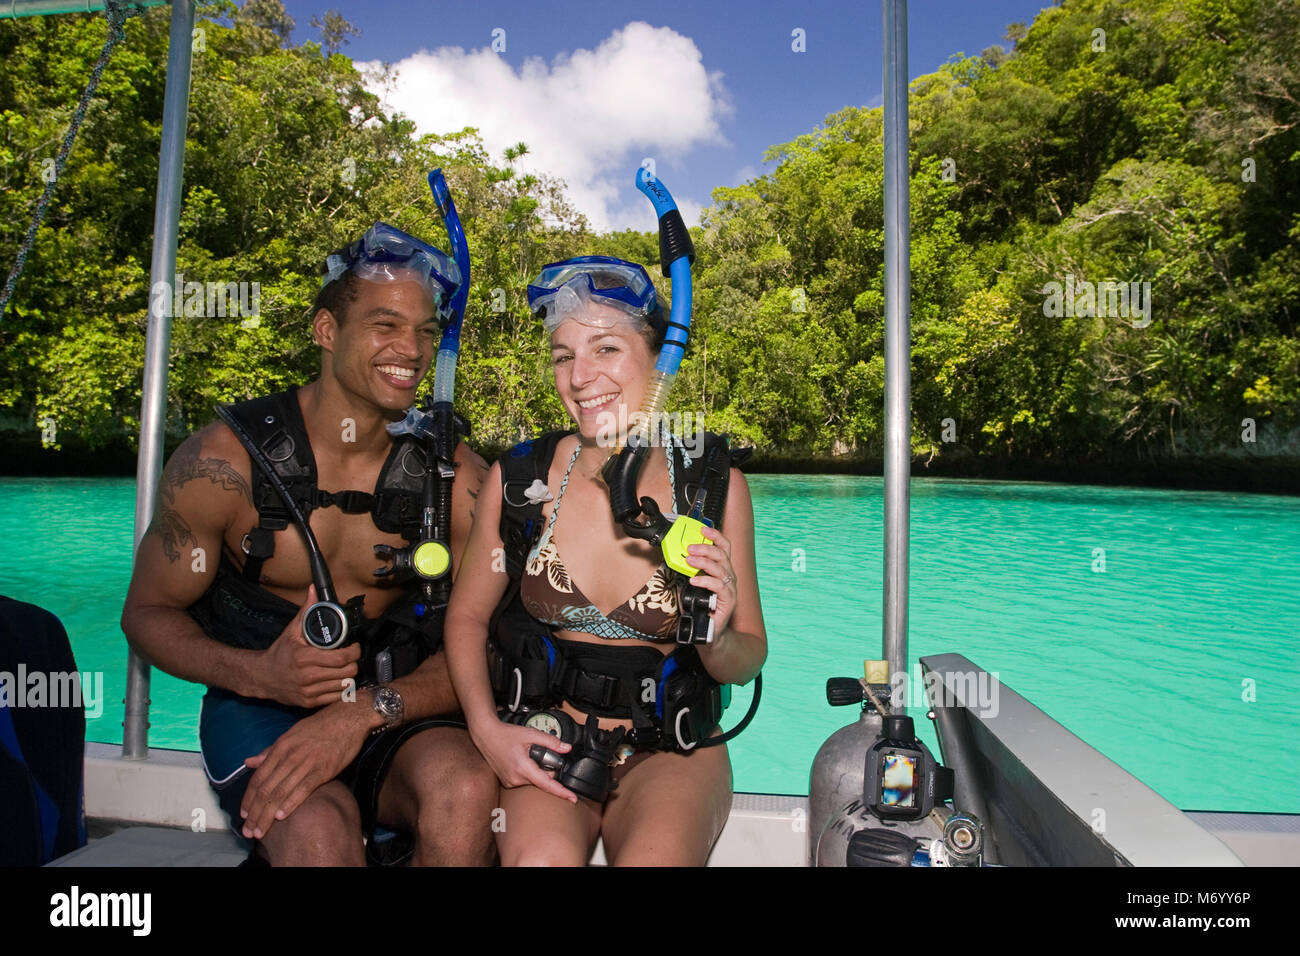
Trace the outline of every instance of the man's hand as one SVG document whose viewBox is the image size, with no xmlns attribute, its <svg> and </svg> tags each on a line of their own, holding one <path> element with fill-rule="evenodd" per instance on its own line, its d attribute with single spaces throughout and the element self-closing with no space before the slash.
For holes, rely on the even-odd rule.
<svg viewBox="0 0 1300 956">
<path fill-rule="evenodd" d="M 311 585 L 303 605 L 272 646 L 263 653 L 264 667 L 257 672 L 257 697 L 271 699 L 286 705 L 304 708 L 313 708 L 338 703 L 350 679 L 354 680 L 358 671 L 357 665 L 361 652 L 360 645 L 353 643 L 340 648 L 322 649 L 308 643 L 302 633 L 302 622 L 307 608 L 317 601 L 315 590 Z"/>
<path fill-rule="evenodd" d="M 337 777 L 359 753 L 377 715 L 364 703 L 370 696 L 362 694 L 357 702 L 336 704 L 298 721 L 265 750 L 245 760 L 245 765 L 255 770 L 242 802 L 243 836 L 260 840 L 276 821 L 286 819 L 319 787 Z"/>
</svg>

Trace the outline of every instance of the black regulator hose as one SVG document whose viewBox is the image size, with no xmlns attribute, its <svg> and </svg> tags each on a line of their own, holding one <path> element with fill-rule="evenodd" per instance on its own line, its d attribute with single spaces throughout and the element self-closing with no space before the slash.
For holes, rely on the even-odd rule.
<svg viewBox="0 0 1300 956">
<path fill-rule="evenodd" d="M 280 479 L 272 464 L 241 424 L 223 405 L 216 408 L 218 415 L 233 432 L 247 451 L 253 464 L 260 469 L 289 512 L 302 535 L 307 549 L 312 579 L 318 600 L 305 611 L 302 626 L 304 638 L 311 644 L 326 649 L 341 647 L 345 644 L 350 627 L 349 614 L 338 602 L 330 573 L 322 552 L 307 519 Z"/>
</svg>

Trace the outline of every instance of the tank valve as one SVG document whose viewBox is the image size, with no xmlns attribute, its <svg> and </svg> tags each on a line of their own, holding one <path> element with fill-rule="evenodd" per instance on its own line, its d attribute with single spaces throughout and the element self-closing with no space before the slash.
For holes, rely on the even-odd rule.
<svg viewBox="0 0 1300 956">
<path fill-rule="evenodd" d="M 963 812 L 954 812 L 944 825 L 943 837 L 941 842 L 944 865 L 951 867 L 982 867 L 982 855 L 984 838 L 982 825 L 977 817 L 972 814 Z M 932 859 L 936 854 L 932 853 Z"/>
</svg>

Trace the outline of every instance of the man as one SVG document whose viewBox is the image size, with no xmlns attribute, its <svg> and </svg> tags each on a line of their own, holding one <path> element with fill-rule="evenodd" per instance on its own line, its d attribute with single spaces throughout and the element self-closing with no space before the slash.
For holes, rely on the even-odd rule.
<svg viewBox="0 0 1300 956">
<path fill-rule="evenodd" d="M 414 590 L 375 576 L 377 544 L 401 549 L 419 517 L 425 457 L 385 428 L 414 404 L 417 386 L 429 370 L 460 274 L 454 262 L 431 247 L 381 223 L 327 261 L 327 277 L 313 307 L 312 336 L 322 350 L 321 377 L 302 389 L 229 408 L 252 434 L 307 516 L 340 599 L 361 595 L 365 617 L 345 647 L 325 649 L 306 642 L 302 615 L 317 599 L 305 536 L 231 427 L 217 421 L 179 446 L 164 469 L 155 517 L 140 545 L 122 619 L 123 629 L 135 651 L 174 676 L 206 684 L 200 731 L 205 770 L 234 826 L 273 865 L 362 865 L 362 834 L 376 824 L 405 829 L 416 839 L 412 864 L 486 864 L 492 860 L 491 820 L 498 784 L 463 728 L 442 653 L 430 653 L 440 644 L 442 612 L 413 599 Z M 456 443 L 450 540 L 454 568 L 464 547 L 486 464 L 462 443 Z"/>
</svg>

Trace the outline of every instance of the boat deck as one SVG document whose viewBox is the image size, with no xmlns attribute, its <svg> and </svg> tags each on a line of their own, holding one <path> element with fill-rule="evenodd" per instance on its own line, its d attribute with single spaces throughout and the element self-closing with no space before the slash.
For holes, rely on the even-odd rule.
<svg viewBox="0 0 1300 956">
<path fill-rule="evenodd" d="M 228 828 L 197 833 L 189 829 L 134 825 L 116 822 L 106 824 L 112 832 L 92 840 L 87 846 L 49 864 L 58 867 L 234 867 L 243 862 L 248 853 Z M 737 794 L 731 819 L 709 861 L 709 866 L 801 866 L 806 858 L 806 843 L 799 839 L 791 824 L 796 809 L 806 808 L 806 798 L 756 794 Z M 1188 816 L 1231 849 L 1247 866 L 1300 866 L 1300 815 L 1189 812 Z M 598 845 L 591 864 L 604 865 L 603 848 Z M 778 826 L 773 826 L 773 812 L 778 818 Z"/>
<path fill-rule="evenodd" d="M 78 867 L 238 866 L 248 853 L 227 825 L 202 772 L 197 752 L 154 750 L 146 762 L 124 761 L 116 745 L 87 744 L 86 809 L 91 821 L 92 842 L 50 865 Z M 728 823 L 709 860 L 709 866 L 806 866 L 809 859 L 807 796 L 736 793 Z M 1184 814 L 1248 866 L 1300 866 L 1300 814 L 1189 812 Z M 591 863 L 604 864 L 603 850 L 598 844 Z"/>
</svg>

